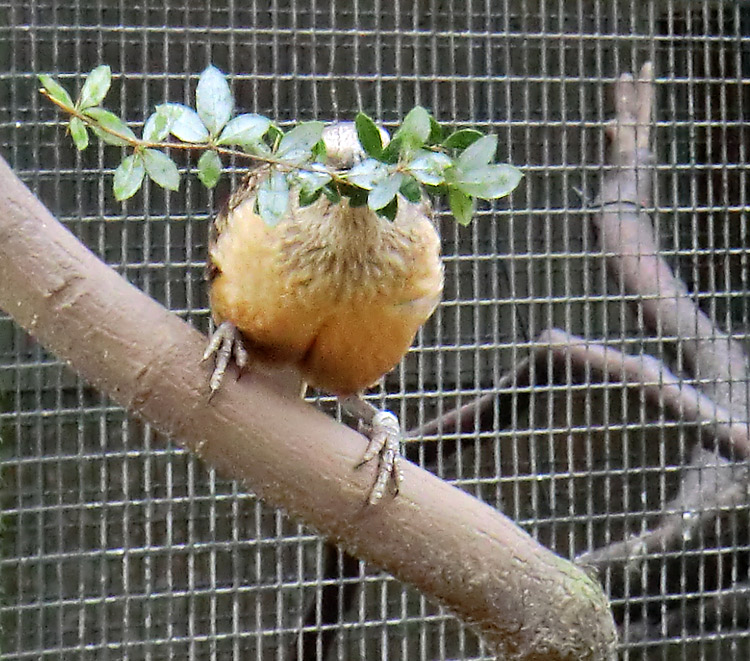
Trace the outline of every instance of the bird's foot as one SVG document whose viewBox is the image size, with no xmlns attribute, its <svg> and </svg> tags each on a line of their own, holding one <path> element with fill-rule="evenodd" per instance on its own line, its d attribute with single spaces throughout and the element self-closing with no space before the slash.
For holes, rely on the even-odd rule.
<svg viewBox="0 0 750 661">
<path fill-rule="evenodd" d="M 372 418 L 369 433 L 370 441 L 362 458 L 357 467 L 364 465 L 379 455 L 380 458 L 375 482 L 369 496 L 369 503 L 374 506 L 381 500 L 385 493 L 389 480 L 393 479 L 397 494 L 402 482 L 400 445 L 402 437 L 399 421 L 394 414 L 388 411 L 378 411 Z"/>
<path fill-rule="evenodd" d="M 202 359 L 204 362 L 216 354 L 215 367 L 209 381 L 209 385 L 212 396 L 220 386 L 232 356 L 241 372 L 247 364 L 249 359 L 249 355 L 240 332 L 231 322 L 225 321 L 219 325 L 211 336 L 209 342 Z"/>
</svg>

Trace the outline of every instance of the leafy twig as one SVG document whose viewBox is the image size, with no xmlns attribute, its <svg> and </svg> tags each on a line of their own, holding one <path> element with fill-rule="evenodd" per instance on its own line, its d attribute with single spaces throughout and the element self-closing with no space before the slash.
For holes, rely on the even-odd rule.
<svg viewBox="0 0 750 661">
<path fill-rule="evenodd" d="M 258 188 L 257 210 L 268 224 L 276 224 L 285 214 L 291 189 L 298 190 L 301 206 L 310 204 L 323 194 L 333 201 L 346 197 L 352 206 L 368 205 L 374 212 L 393 219 L 400 197 L 411 202 L 420 201 L 426 188 L 432 194 L 446 195 L 457 222 L 468 224 L 474 212 L 475 198 L 490 200 L 506 196 L 519 184 L 522 175 L 514 166 L 494 162 L 498 137 L 463 128 L 445 137 L 443 129 L 429 112 L 418 105 L 408 113 L 392 138 L 365 113 L 359 113 L 354 124 L 364 154 L 334 154 L 327 151 L 323 122 L 302 122 L 286 133 L 261 114 L 234 114 L 234 99 L 224 74 L 212 65 L 202 72 L 197 85 L 195 109 L 181 104 L 163 103 L 145 122 L 141 139 L 118 116 L 101 106 L 111 84 L 111 70 L 103 64 L 89 73 L 75 103 L 66 89 L 48 75 L 40 75 L 42 94 L 70 116 L 69 131 L 78 150 L 88 148 L 91 129 L 104 143 L 132 149 L 114 173 L 114 194 L 119 201 L 135 195 L 147 176 L 164 189 L 178 190 L 181 176 L 177 165 L 163 150 L 203 151 L 197 165 L 199 180 L 209 188 L 215 186 L 222 172 L 222 156 L 245 158 L 267 165 L 269 172 Z M 179 141 L 166 140 L 171 135 Z"/>
</svg>

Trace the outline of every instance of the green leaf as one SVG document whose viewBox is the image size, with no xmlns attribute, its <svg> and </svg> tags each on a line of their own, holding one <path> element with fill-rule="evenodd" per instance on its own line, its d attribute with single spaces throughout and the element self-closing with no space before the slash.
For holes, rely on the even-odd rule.
<svg viewBox="0 0 750 661">
<path fill-rule="evenodd" d="M 276 154 L 277 158 L 281 159 L 290 164 L 299 164 L 311 158 L 313 146 L 321 139 L 324 126 L 323 122 L 315 121 L 301 123 L 283 136 L 279 144 Z"/>
<path fill-rule="evenodd" d="M 80 152 L 86 149 L 89 143 L 89 135 L 85 124 L 79 117 L 72 117 L 69 124 L 69 128 L 71 136 L 75 145 Z"/>
<path fill-rule="evenodd" d="M 443 128 L 431 114 L 430 116 L 430 124 L 431 126 L 430 133 L 426 142 L 427 144 L 432 145 L 440 144 L 443 139 L 444 133 Z"/>
<path fill-rule="evenodd" d="M 382 136 L 379 129 L 371 118 L 364 113 L 360 112 L 356 115 L 355 124 L 359 141 L 366 154 L 374 158 L 378 158 L 383 151 Z"/>
<path fill-rule="evenodd" d="M 341 195 L 333 183 L 329 183 L 322 188 L 323 192 L 332 204 L 338 204 L 341 200 Z"/>
<path fill-rule="evenodd" d="M 91 71 L 88 75 L 81 90 L 78 102 L 76 107 L 81 110 L 99 105 L 106 95 L 111 85 L 111 71 L 109 65 L 100 65 Z"/>
<path fill-rule="evenodd" d="M 271 124 L 270 120 L 266 117 L 256 114 L 242 114 L 229 121 L 224 128 L 216 143 L 218 145 L 252 145 L 257 143 L 261 140 L 268 130 Z"/>
<path fill-rule="evenodd" d="M 357 207 L 367 206 L 368 201 L 369 191 L 355 186 L 347 185 L 343 186 L 342 197 L 347 197 L 350 207 L 354 208 Z"/>
<path fill-rule="evenodd" d="M 474 142 L 461 153 L 458 158 L 457 166 L 460 170 L 469 171 L 488 164 L 493 161 L 497 148 L 498 137 L 495 134 L 482 137 Z"/>
<path fill-rule="evenodd" d="M 383 150 L 378 160 L 388 164 L 395 164 L 398 162 L 402 148 L 404 143 L 402 138 L 395 136 Z"/>
<path fill-rule="evenodd" d="M 283 218 L 287 210 L 289 198 L 289 192 L 287 180 L 284 174 L 276 170 L 272 170 L 270 174 L 260 185 L 258 189 L 257 202 L 259 214 L 265 223 L 270 226 L 276 226 Z"/>
<path fill-rule="evenodd" d="M 523 175 L 517 168 L 506 164 L 493 164 L 471 170 L 458 172 L 455 181 L 455 186 L 468 195 L 488 200 L 500 198 L 506 196 L 516 188 Z"/>
<path fill-rule="evenodd" d="M 316 190 L 312 191 L 306 191 L 303 189 L 300 190 L 299 197 L 299 206 L 304 207 L 308 206 L 314 203 L 322 195 L 323 191 L 322 187 Z"/>
<path fill-rule="evenodd" d="M 91 128 L 97 136 L 103 141 L 108 144 L 118 146 L 128 146 L 133 143 L 124 138 L 129 138 L 133 141 L 138 141 L 132 130 L 115 114 L 103 108 L 97 107 L 91 107 L 83 111 L 85 115 L 93 119 L 98 123 Z M 124 137 L 122 138 L 111 133 L 108 131 L 113 131 Z"/>
<path fill-rule="evenodd" d="M 409 202 L 416 203 L 420 202 L 422 198 L 422 189 L 418 182 L 413 177 L 405 176 L 404 180 L 399 189 L 399 191 Z"/>
<path fill-rule="evenodd" d="M 55 100 L 69 108 L 73 108 L 74 104 L 68 92 L 50 76 L 45 74 L 40 74 L 38 77 L 40 82 L 51 98 Z"/>
<path fill-rule="evenodd" d="M 367 190 L 371 190 L 387 177 L 389 172 L 388 166 L 374 159 L 370 158 L 359 163 L 349 170 L 345 176 L 347 181 L 356 186 Z"/>
<path fill-rule="evenodd" d="M 231 91 L 224 75 L 220 70 L 213 66 L 209 66 L 200 75 L 196 91 L 196 107 L 198 115 L 212 136 L 217 136 L 230 119 L 234 109 L 234 102 Z"/>
<path fill-rule="evenodd" d="M 368 205 L 372 210 L 377 211 L 389 204 L 397 194 L 404 179 L 404 175 L 398 171 L 389 175 L 386 179 L 375 186 L 370 192 L 368 196 Z"/>
<path fill-rule="evenodd" d="M 463 150 L 484 136 L 480 131 L 473 129 L 461 129 L 453 133 L 442 143 L 445 148 Z"/>
<path fill-rule="evenodd" d="M 175 123 L 181 116 L 186 107 L 179 104 L 171 104 L 167 103 L 156 106 L 156 111 L 147 120 L 144 126 L 143 133 L 143 140 L 150 142 L 161 142 L 168 136 Z"/>
<path fill-rule="evenodd" d="M 406 116 L 394 137 L 400 137 L 411 146 L 416 147 L 421 147 L 429 138 L 432 128 L 430 119 L 430 115 L 426 109 L 421 106 L 415 106 Z"/>
<path fill-rule="evenodd" d="M 276 148 L 281 139 L 283 138 L 284 134 L 283 130 L 275 124 L 271 124 L 268 131 L 267 135 L 270 140 L 272 147 Z"/>
<path fill-rule="evenodd" d="M 118 201 L 122 201 L 131 197 L 136 193 L 141 186 L 145 175 L 145 169 L 142 158 L 138 153 L 125 158 L 120 165 L 115 171 L 114 176 L 113 188 L 115 197 Z"/>
<path fill-rule="evenodd" d="M 209 132 L 196 112 L 186 106 L 182 106 L 183 110 L 179 116 L 174 122 L 170 130 L 173 135 L 184 142 L 193 143 L 202 143 L 207 141 L 209 137 Z"/>
<path fill-rule="evenodd" d="M 180 175 L 177 166 L 171 158 L 162 152 L 154 149 L 145 149 L 143 152 L 143 160 L 146 171 L 151 179 L 157 184 L 163 188 L 175 191 L 179 189 L 180 179 Z"/>
<path fill-rule="evenodd" d="M 313 145 L 312 151 L 312 155 L 313 159 L 321 163 L 325 163 L 327 158 L 327 153 L 325 141 L 322 139 Z"/>
<path fill-rule="evenodd" d="M 382 208 L 378 211 L 378 215 L 382 216 L 392 221 L 395 219 L 398 209 L 398 198 L 394 197 L 389 204 Z"/>
<path fill-rule="evenodd" d="M 300 183 L 302 191 L 307 194 L 311 194 L 319 190 L 331 181 L 331 175 L 324 171 L 323 166 L 319 164 L 312 164 L 311 170 L 300 170 L 297 174 L 297 179 Z"/>
<path fill-rule="evenodd" d="M 246 154 L 263 156 L 268 157 L 272 156 L 272 151 L 264 141 L 260 140 L 254 143 L 239 145 L 239 148 Z"/>
<path fill-rule="evenodd" d="M 199 160 L 197 165 L 198 169 L 198 177 L 205 187 L 210 189 L 214 187 L 218 181 L 220 177 L 222 169 L 222 163 L 220 157 L 215 151 L 210 150 L 203 153 Z"/>
<path fill-rule="evenodd" d="M 468 225 L 472 220 L 474 212 L 474 206 L 472 198 L 456 188 L 451 187 L 449 191 L 449 203 L 451 211 L 456 221 L 460 224 L 464 226 Z"/>
<path fill-rule="evenodd" d="M 409 170 L 418 181 L 427 185 L 439 185 L 445 181 L 444 173 L 446 169 L 453 165 L 453 160 L 444 154 L 437 152 L 423 150 L 418 152 L 413 160 L 409 162 L 407 166 Z"/>
</svg>

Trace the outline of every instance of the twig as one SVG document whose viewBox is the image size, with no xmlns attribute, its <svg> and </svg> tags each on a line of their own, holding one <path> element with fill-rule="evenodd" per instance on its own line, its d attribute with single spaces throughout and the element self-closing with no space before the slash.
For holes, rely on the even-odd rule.
<svg viewBox="0 0 750 661">
<path fill-rule="evenodd" d="M 746 480 L 749 474 L 745 466 L 734 464 L 697 445 L 693 453 L 689 468 L 684 469 L 678 495 L 664 507 L 664 512 L 657 526 L 641 534 L 580 555 L 576 559 L 576 563 L 603 571 L 605 567 L 622 566 L 625 572 L 636 575 L 640 573 L 641 565 L 651 553 L 670 551 L 678 539 L 682 544 L 698 538 L 697 531 L 713 522 L 720 513 L 737 508 L 747 499 Z"/>
<path fill-rule="evenodd" d="M 333 169 L 321 164 L 316 164 L 315 169 L 308 167 L 303 164 L 292 163 L 266 155 L 254 154 L 213 144 L 209 142 L 197 143 L 166 141 L 160 141 L 154 142 L 127 135 L 100 123 L 95 119 L 55 98 L 45 88 L 40 88 L 38 92 L 66 113 L 81 120 L 87 125 L 98 129 L 126 143 L 134 149 L 174 149 L 186 151 L 203 151 L 212 150 L 222 155 L 255 161 L 288 169 L 309 172 L 323 172 L 327 174 L 337 183 L 355 186 L 346 176 L 346 172 Z"/>
<path fill-rule="evenodd" d="M 588 365 L 593 376 L 609 383 L 619 383 L 640 387 L 648 401 L 670 413 L 676 419 L 700 424 L 704 444 L 711 449 L 717 442 L 731 455 L 750 458 L 750 428 L 745 422 L 737 422 L 732 415 L 694 387 L 675 376 L 663 363 L 649 355 L 629 355 L 556 329 L 543 332 L 533 344 L 531 358 L 523 360 L 501 378 L 495 392 L 484 395 L 458 409 L 430 421 L 410 432 L 410 436 L 417 437 L 454 432 L 466 432 L 474 428 L 478 417 L 482 431 L 487 431 L 491 422 L 486 419 L 487 412 L 491 410 L 496 399 L 505 395 L 508 388 L 525 388 L 531 384 L 530 369 L 532 362 L 542 369 L 551 354 L 554 366 L 561 367 L 570 364 L 575 375 L 583 373 Z M 553 375 L 548 375 L 548 384 L 555 380 Z"/>
</svg>

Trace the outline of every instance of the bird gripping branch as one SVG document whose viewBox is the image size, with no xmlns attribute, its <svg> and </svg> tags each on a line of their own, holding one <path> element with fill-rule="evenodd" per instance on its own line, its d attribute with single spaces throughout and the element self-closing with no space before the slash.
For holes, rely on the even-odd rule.
<svg viewBox="0 0 750 661">
<path fill-rule="evenodd" d="M 306 383 L 338 396 L 345 409 L 369 429 L 370 443 L 361 461 L 362 465 L 379 456 L 379 469 L 368 501 L 374 505 L 384 496 L 391 476 L 397 488 L 400 480 L 399 464 L 400 426 L 394 414 L 376 409 L 360 397 L 362 392 L 396 366 L 410 346 L 418 329 L 429 318 L 442 296 L 443 280 L 440 245 L 429 202 L 424 198 L 415 204 L 398 195 L 398 211 L 392 221 L 365 206 L 352 206 L 346 196 L 335 202 L 322 195 L 309 206 L 300 206 L 298 190 L 290 189 L 287 211 L 277 224 L 270 226 L 257 213 L 258 188 L 274 171 L 269 165 L 251 171 L 214 221 L 209 252 L 210 306 L 216 326 L 204 358 L 217 357 L 210 383 L 211 392 L 216 392 L 232 357 L 240 369 L 251 363 L 294 368 L 302 393 Z M 328 163 L 346 170 L 364 158 L 353 123 L 336 123 L 325 128 L 323 135 Z"/>
</svg>

